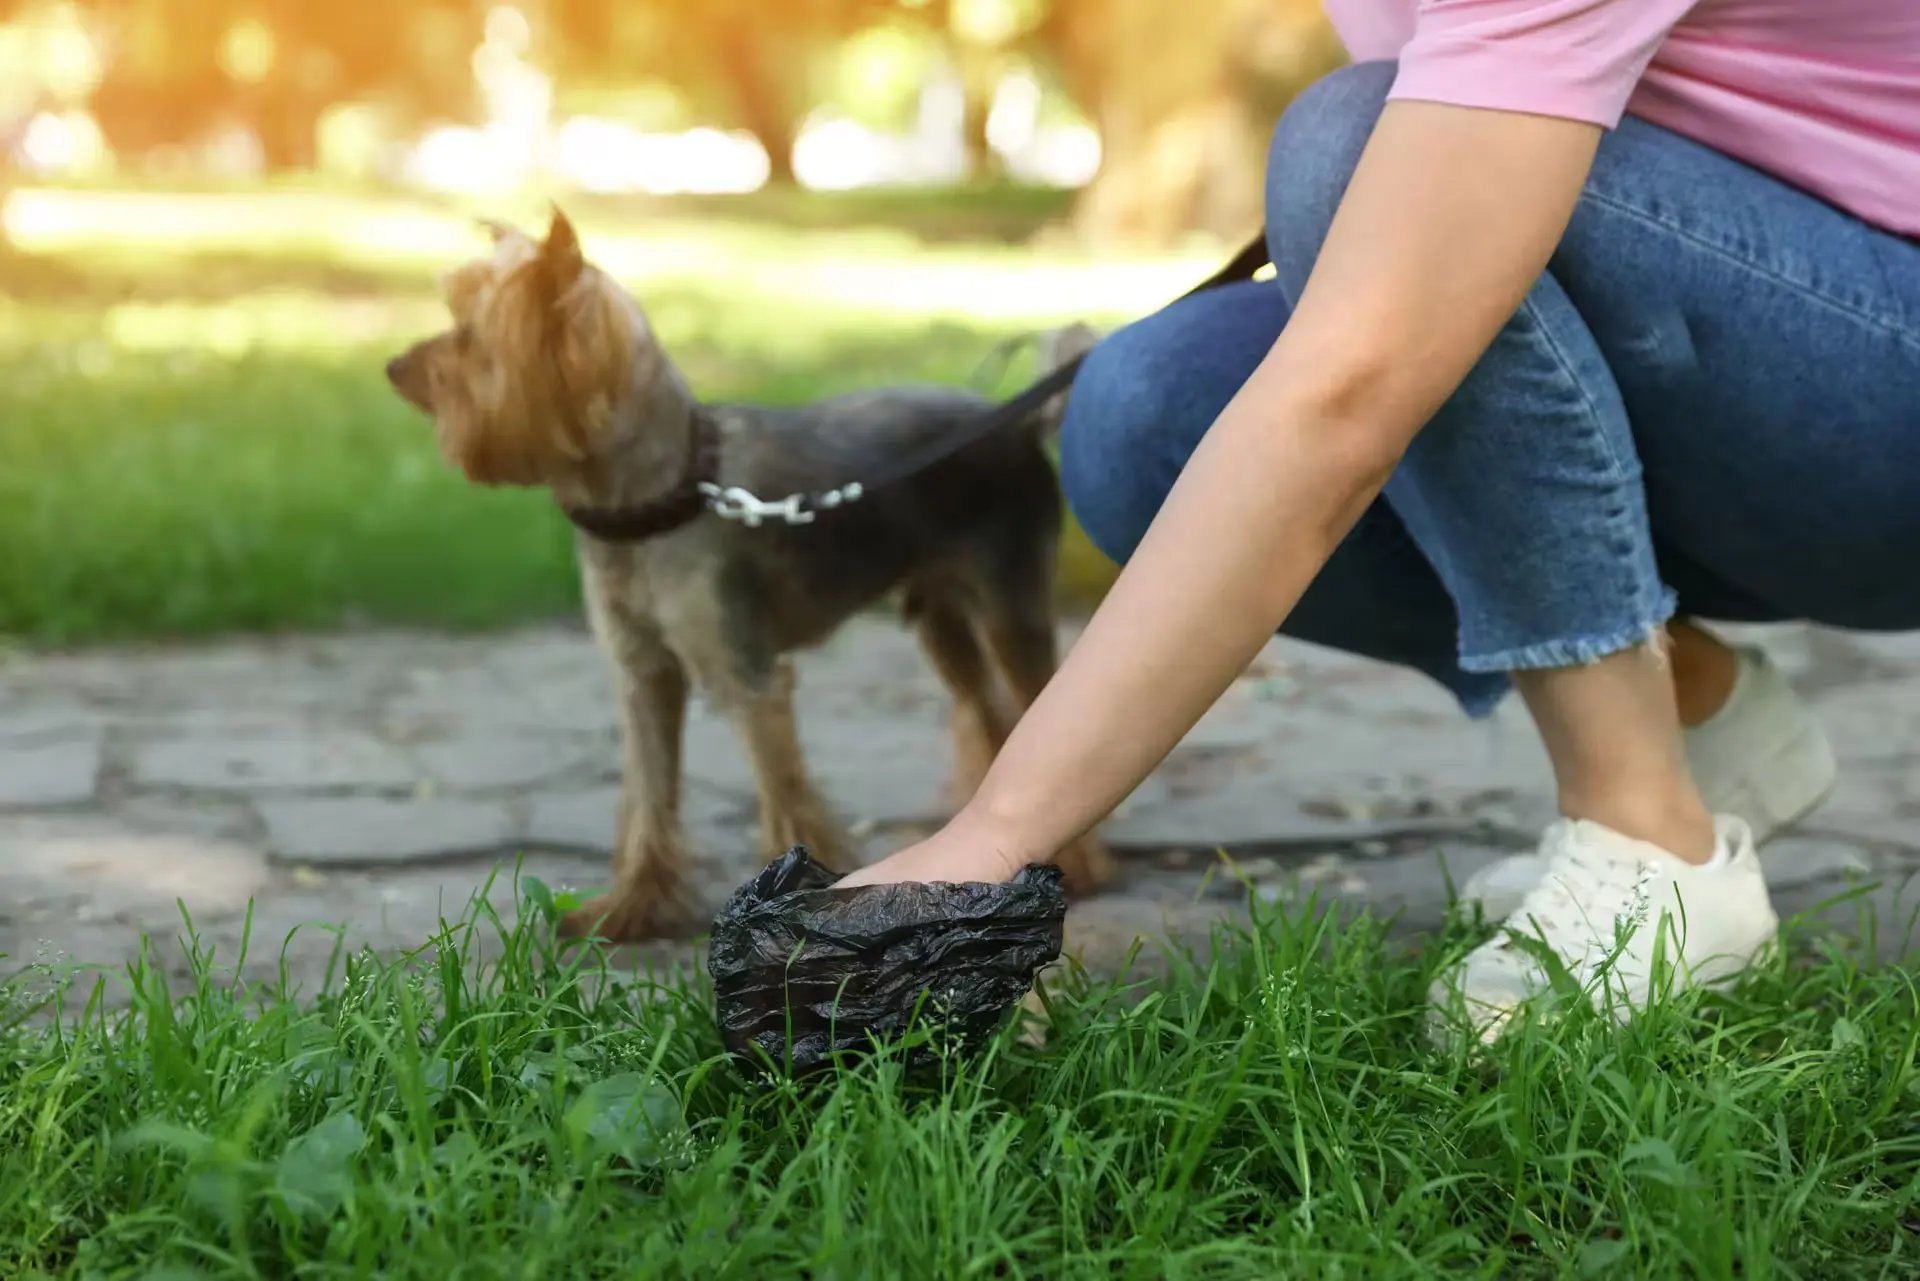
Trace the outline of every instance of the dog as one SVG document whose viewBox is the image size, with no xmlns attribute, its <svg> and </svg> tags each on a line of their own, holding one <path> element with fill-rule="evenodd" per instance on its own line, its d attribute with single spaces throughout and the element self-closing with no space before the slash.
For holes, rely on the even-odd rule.
<svg viewBox="0 0 1920 1281">
<path fill-rule="evenodd" d="M 386 373 L 398 395 L 431 417 L 443 456 L 476 485 L 545 487 L 574 520 L 587 619 L 614 672 L 624 760 L 610 890 L 561 918 L 562 936 L 634 941 L 691 932 L 680 818 L 682 724 L 694 685 L 738 729 L 756 775 L 764 858 L 803 844 L 825 865 L 845 869 L 851 842 L 806 770 L 795 727 L 793 654 L 824 641 L 852 615 L 894 594 L 952 700 L 953 803 L 970 797 L 1013 726 L 1056 669 L 1054 574 L 1063 503 L 1045 442 L 1065 403 L 1056 395 L 1026 421 L 971 441 L 938 461 L 801 524 L 744 524 L 713 511 L 714 478 L 763 496 L 824 490 L 952 440 L 995 404 L 976 393 L 938 386 L 888 386 L 789 409 L 698 402 L 630 294 L 585 257 L 573 226 L 557 208 L 542 239 L 493 223 L 493 253 L 451 271 L 442 286 L 453 324 L 392 359 Z M 1088 895 L 1111 877 L 1112 861 L 1091 834 L 1057 858 L 1070 893 Z M 1094 331 L 1076 325 L 1041 340 L 1045 359 L 1069 361 L 1093 345 Z"/>
</svg>

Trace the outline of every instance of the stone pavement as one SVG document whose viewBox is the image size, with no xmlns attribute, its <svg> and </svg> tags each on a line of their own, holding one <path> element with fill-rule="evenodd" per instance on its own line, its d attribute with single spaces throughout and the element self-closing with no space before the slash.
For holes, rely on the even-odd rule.
<svg viewBox="0 0 1920 1281">
<path fill-rule="evenodd" d="M 381 633 L 13 658 L 0 667 L 0 974 L 37 960 L 122 967 L 149 933 L 176 973 L 183 904 L 201 937 L 231 962 L 252 903 L 251 974 L 270 975 L 284 953 L 297 979 L 315 982 L 341 928 L 348 947 L 413 948 L 498 873 L 491 901 L 510 916 L 513 860 L 556 885 L 603 885 L 618 777 L 611 706 L 601 660 L 581 629 L 555 627 L 484 637 Z M 1512 702 L 1489 722 L 1469 724 L 1421 678 L 1279 641 L 1105 829 L 1123 861 L 1123 883 L 1071 913 L 1069 947 L 1094 967 L 1116 964 L 1136 937 L 1203 942 L 1210 926 L 1244 912 L 1248 884 L 1268 899 L 1317 892 L 1396 914 L 1416 931 L 1440 919 L 1447 885 L 1503 851 L 1528 845 L 1550 813 L 1544 761 Z M 1817 905 L 1866 876 L 1881 915 L 1881 949 L 1901 948 L 1913 902 L 1905 874 L 1920 865 L 1920 641 L 1773 628 L 1760 634 L 1814 700 L 1842 754 L 1846 777 L 1825 810 L 1766 855 L 1783 913 Z M 801 662 L 801 719 L 813 769 L 877 856 L 935 822 L 947 758 L 943 698 L 908 637 L 884 620 L 860 621 Z M 687 734 L 688 815 L 698 883 L 713 906 L 752 871 L 757 855 L 751 774 L 727 727 L 696 706 Z M 686 960 L 685 948 L 640 949 L 647 962 Z M 1831 910 L 1853 922 L 1857 904 Z"/>
</svg>

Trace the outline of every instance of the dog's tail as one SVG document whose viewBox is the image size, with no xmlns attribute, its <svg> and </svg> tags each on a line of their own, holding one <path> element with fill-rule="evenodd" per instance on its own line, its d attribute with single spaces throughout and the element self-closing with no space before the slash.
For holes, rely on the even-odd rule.
<svg viewBox="0 0 1920 1281">
<path fill-rule="evenodd" d="M 1016 353 L 1031 345 L 1035 353 L 1033 378 L 1036 382 L 1068 365 L 1079 361 L 1099 343 L 1101 334 L 1085 322 L 1076 322 L 1047 330 L 1025 333 L 1002 341 L 989 351 L 970 382 L 984 395 L 1003 378 Z M 1068 386 L 1048 398 L 1024 420 L 1044 438 L 1058 431 L 1064 416 L 1071 379 Z M 990 366 L 992 370 L 991 379 L 985 375 Z"/>
<path fill-rule="evenodd" d="M 1083 355 L 1097 343 L 1100 335 L 1083 321 L 1049 329 L 1022 332 L 1001 340 L 988 350 L 977 366 L 967 384 L 981 395 L 994 395 L 1017 355 L 1024 349 L 1032 347 L 1036 355 L 1034 378 L 1043 377 L 1068 361 Z"/>
<path fill-rule="evenodd" d="M 1100 332 L 1084 322 L 1076 322 L 1043 332 L 1036 340 L 1036 370 L 1039 377 L 1072 364 L 1077 365 L 1101 340 Z M 1071 384 L 1053 396 L 1037 411 L 1038 427 L 1042 437 L 1050 436 L 1058 431 L 1065 414 L 1071 388 Z"/>
</svg>

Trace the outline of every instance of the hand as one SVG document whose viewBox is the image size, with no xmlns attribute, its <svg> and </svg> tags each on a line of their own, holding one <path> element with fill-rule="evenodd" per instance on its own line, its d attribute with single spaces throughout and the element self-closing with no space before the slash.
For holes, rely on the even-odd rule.
<svg viewBox="0 0 1920 1281">
<path fill-rule="evenodd" d="M 1011 852 L 1015 847 L 1011 842 L 997 838 L 963 815 L 930 837 L 869 866 L 861 868 L 836 883 L 835 888 L 852 888 L 862 885 L 906 882 L 1001 883 L 1012 879 L 1027 863 L 1040 860 L 1021 857 Z"/>
</svg>

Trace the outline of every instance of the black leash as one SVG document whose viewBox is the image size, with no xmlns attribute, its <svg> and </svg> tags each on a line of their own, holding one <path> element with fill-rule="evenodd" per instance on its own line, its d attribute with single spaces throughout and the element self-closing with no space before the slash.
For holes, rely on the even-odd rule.
<svg viewBox="0 0 1920 1281">
<path fill-rule="evenodd" d="M 766 500 L 740 487 L 725 486 L 711 476 L 713 449 L 695 449 L 696 462 L 663 504 L 656 501 L 630 510 L 594 511 L 567 509 L 567 517 L 585 533 L 610 541 L 635 541 L 663 533 L 697 516 L 703 509 L 754 528 L 770 520 L 792 525 L 811 524 L 821 512 L 859 501 L 864 495 L 922 472 L 989 436 L 1024 423 L 1072 385 L 1084 360 L 1084 353 L 1050 371 L 1010 399 L 999 403 L 963 430 L 901 457 L 875 474 L 826 490 L 790 494 L 776 500 Z M 1270 261 L 1263 234 L 1253 239 L 1227 264 L 1174 301 L 1181 301 L 1227 284 L 1248 280 Z M 701 503 L 689 502 L 697 494 Z"/>
</svg>

